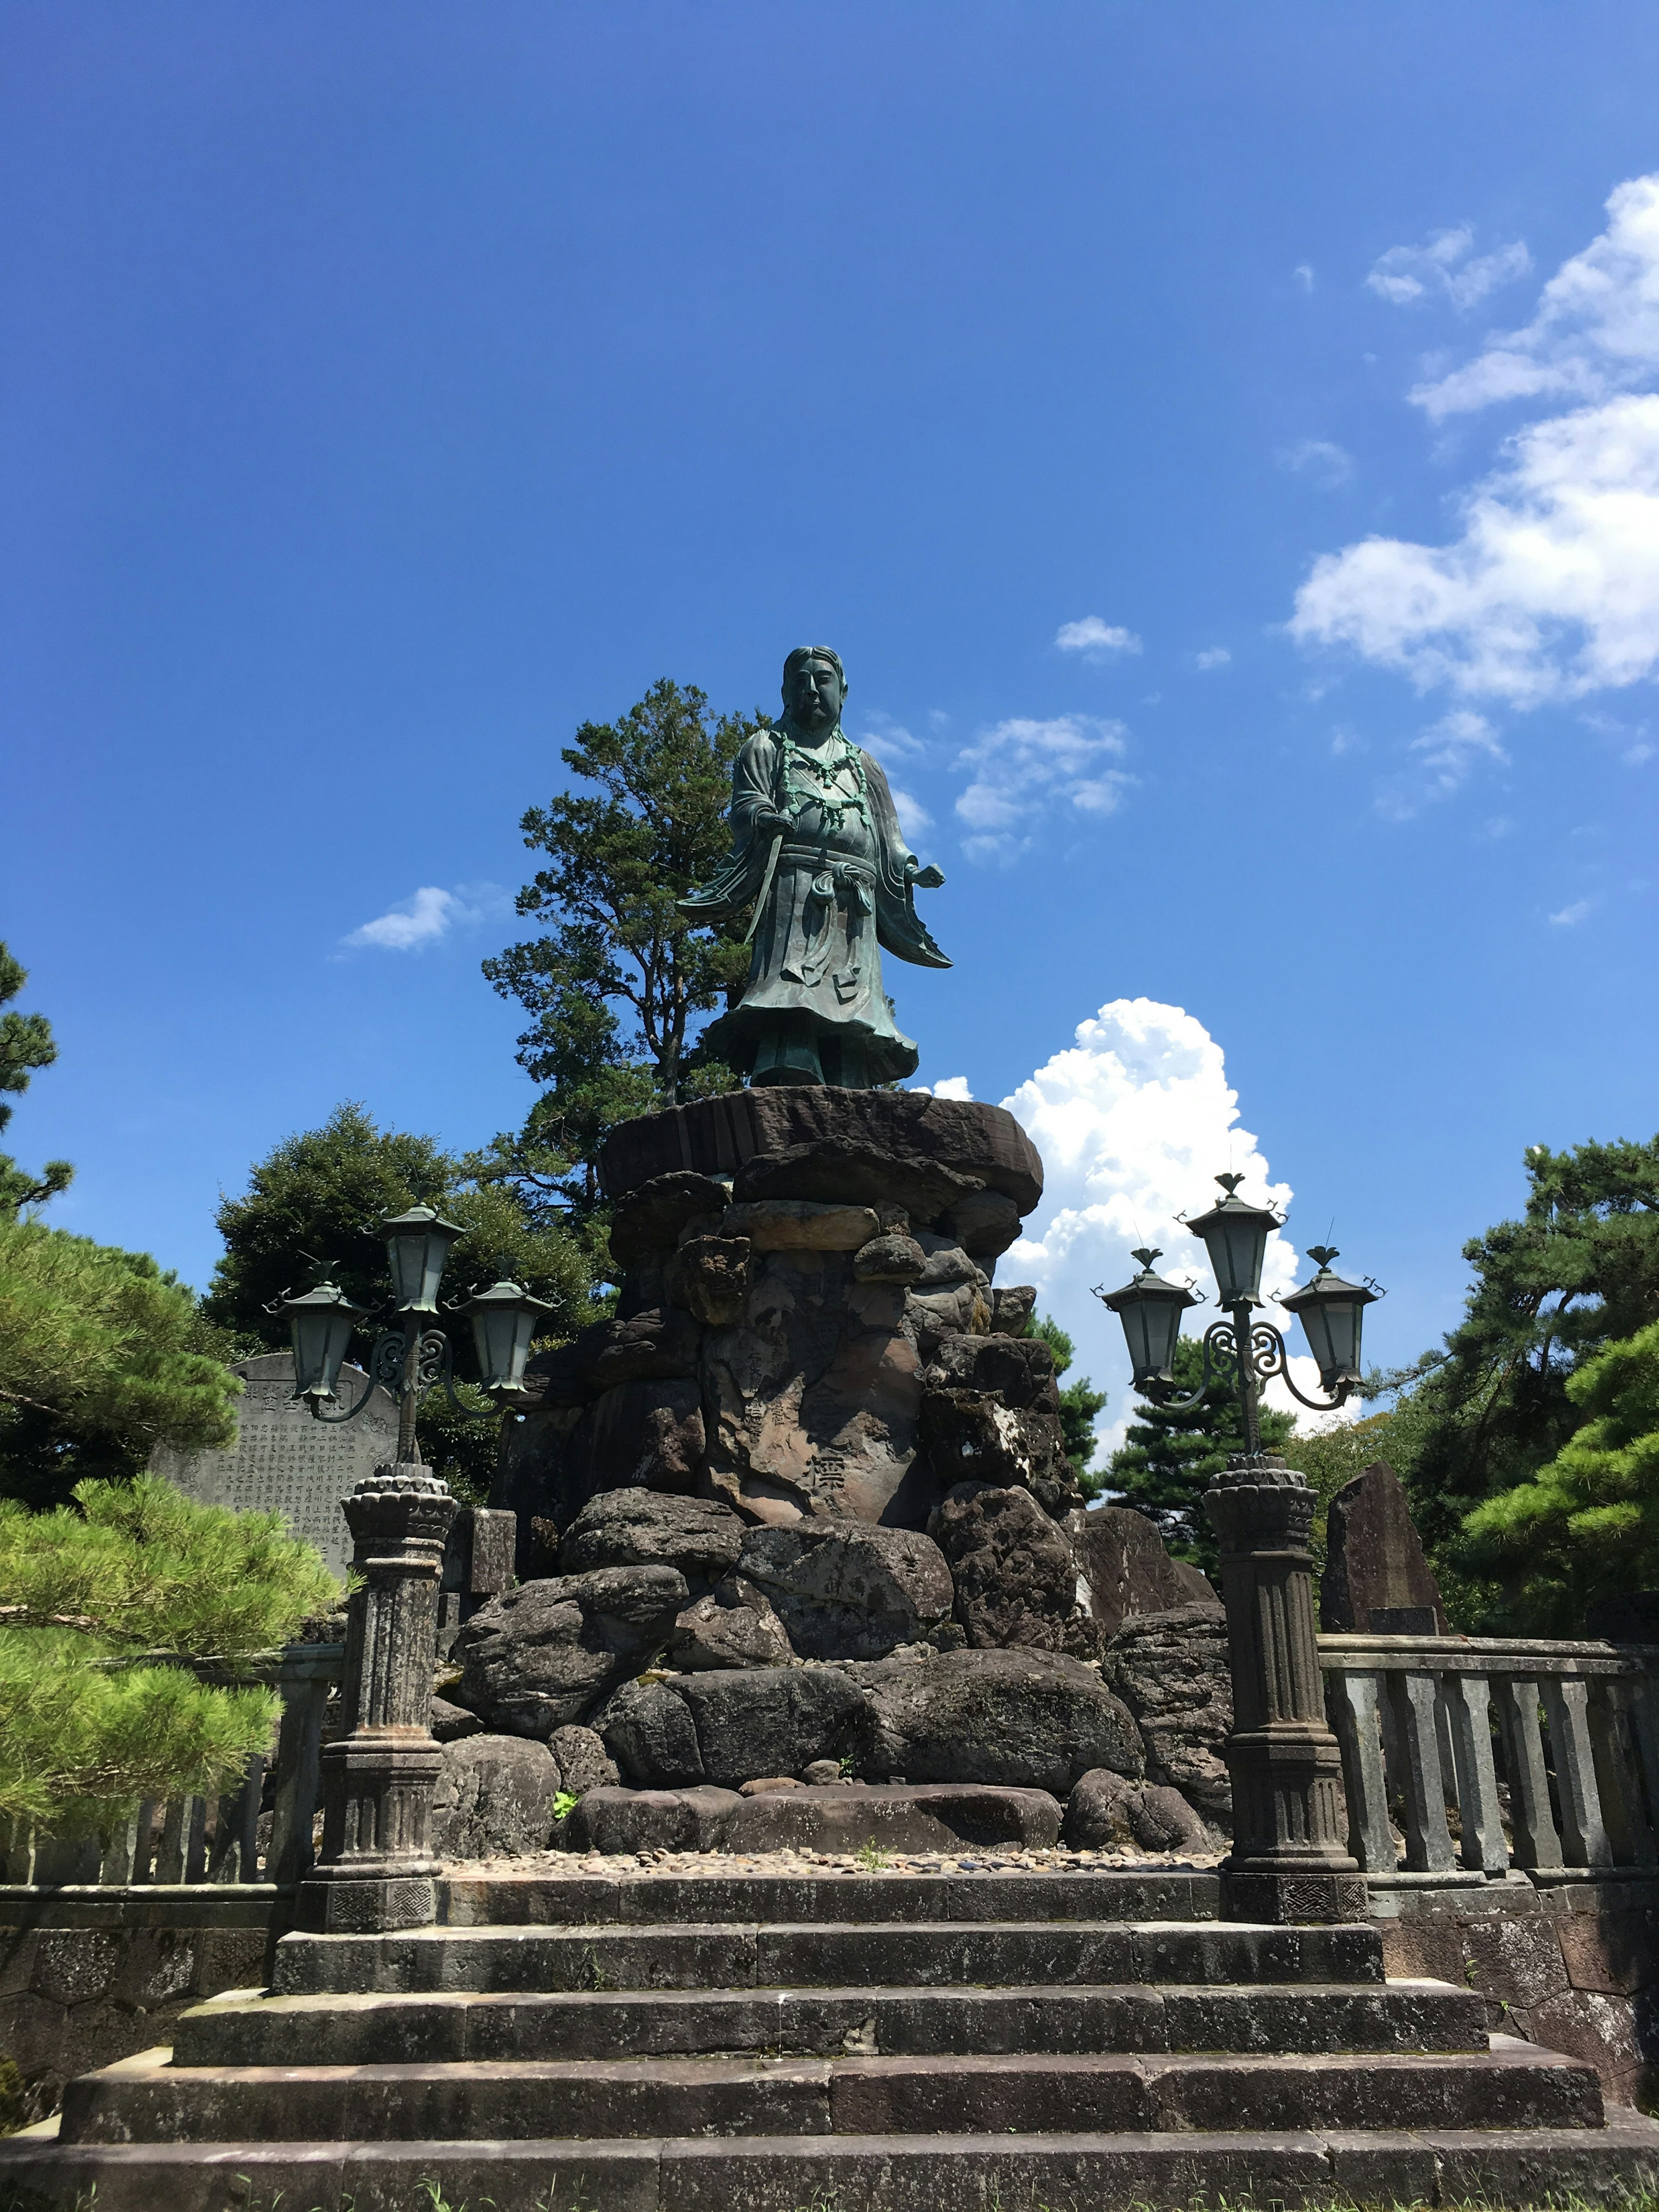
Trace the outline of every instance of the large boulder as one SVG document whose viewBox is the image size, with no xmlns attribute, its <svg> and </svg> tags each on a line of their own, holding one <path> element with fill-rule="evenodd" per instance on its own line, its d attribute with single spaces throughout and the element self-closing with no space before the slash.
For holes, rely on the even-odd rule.
<svg viewBox="0 0 1659 2212">
<path fill-rule="evenodd" d="M 1042 1161 L 1020 1125 L 1004 1108 L 937 1097 L 918 1091 L 844 1089 L 823 1085 L 752 1087 L 623 1123 L 610 1132 L 599 1152 L 604 1189 L 614 1201 L 659 1175 L 690 1169 L 714 1176 L 735 1175 L 750 1158 L 829 1139 L 925 1160 L 1007 1193 L 1024 1217 L 1036 1206 L 1042 1192 Z"/>
<path fill-rule="evenodd" d="M 807 1659 L 874 1659 L 901 1645 L 918 1642 L 951 1613 L 953 1596 L 950 1571 L 936 1543 L 919 1531 L 837 1522 L 754 1529 L 745 1537 L 738 1567 L 742 1577 L 764 1594 L 781 1620 L 794 1652 Z"/>
<path fill-rule="evenodd" d="M 983 1188 L 981 1179 L 915 1152 L 899 1150 L 872 1132 L 823 1138 L 755 1157 L 737 1170 L 732 1194 L 738 1204 L 774 1199 L 898 1206 L 920 1224 L 933 1221 L 948 1207 Z"/>
<path fill-rule="evenodd" d="M 582 1414 L 567 1447 L 563 1492 L 575 1510 L 591 1497 L 620 1487 L 642 1487 L 670 1492 L 687 1493 L 696 1486 L 706 1449 L 704 1419 L 698 1385 L 691 1380 L 632 1380 L 605 1390 Z"/>
<path fill-rule="evenodd" d="M 739 1592 L 743 1586 L 732 1581 L 699 1600 L 678 1616 L 668 1644 L 668 1662 L 678 1670 L 689 1673 L 733 1668 L 772 1668 L 793 1663 L 795 1656 L 777 1613 L 757 1591 L 752 1602 L 744 1602 Z"/>
<path fill-rule="evenodd" d="M 1138 1779 L 1144 1772 L 1144 1752 L 1132 1716 L 1092 1668 L 1063 1655 L 1030 1651 L 963 1650 L 918 1660 L 894 1659 L 844 1669 L 856 1680 L 868 1706 L 860 1769 L 871 1780 L 901 1777 L 909 1782 L 982 1782 L 1043 1790 L 1061 1797 L 1091 1768 L 1105 1766 Z"/>
<path fill-rule="evenodd" d="M 544 1739 L 556 1729 L 579 1719 L 588 1707 L 660 1644 L 690 1598 L 684 1577 L 665 1565 L 608 1568 L 522 1585 L 483 1606 L 459 1630 L 451 1656 L 463 1668 L 458 1699 L 497 1731 Z"/>
<path fill-rule="evenodd" d="M 1213 1604 L 1188 1606 L 1126 1620 L 1109 1644 L 1102 1663 L 1102 1675 L 1133 1715 L 1146 1749 L 1148 1775 L 1153 1782 L 1176 1789 L 1212 1822 L 1225 1825 L 1231 1818 L 1231 1784 L 1223 1752 L 1234 1720 L 1224 1611 Z"/>
<path fill-rule="evenodd" d="M 1002 1649 L 1019 1647 L 1064 1651 L 1085 1660 L 1099 1656 L 1100 1635 L 1090 1615 L 1079 1608 L 1077 1567 L 1064 1533 L 1027 1490 L 966 1482 L 952 1489 L 932 1517 L 928 1529 L 949 1565 L 955 1592 L 954 1615 L 974 1649 Z"/>
<path fill-rule="evenodd" d="M 963 1390 L 994 1395 L 1005 1406 L 1059 1413 L 1059 1400 L 1053 1351 L 1042 1339 L 988 1334 L 957 1337 L 940 1344 L 923 1379 L 929 1389 Z"/>
<path fill-rule="evenodd" d="M 547 1745 L 558 1764 L 563 1791 L 579 1797 L 595 1787 L 616 1784 L 619 1778 L 617 1768 L 606 1751 L 602 1738 L 592 1729 L 572 1723 L 553 1730 Z"/>
<path fill-rule="evenodd" d="M 614 1855 L 656 1850 L 708 1851 L 722 1848 L 731 1815 L 744 1802 L 733 1792 L 702 1784 L 678 1790 L 639 1790 L 603 1786 L 591 1790 L 569 1815 L 563 1840 L 568 1850 Z"/>
<path fill-rule="evenodd" d="M 708 1673 L 626 1684 L 610 1701 L 597 1722 L 610 1752 L 629 1778 L 649 1787 L 671 1787 L 706 1780 L 732 1790 L 758 1778 L 798 1774 L 816 1759 L 843 1758 L 853 1750 L 865 1717 L 864 1702 L 855 1685 L 834 1668 L 796 1667 Z"/>
<path fill-rule="evenodd" d="M 939 1226 L 975 1259 L 994 1259 L 1007 1249 L 1018 1237 L 1021 1224 L 1018 1207 L 1001 1191 L 982 1189 L 957 1200 L 939 1218 Z"/>
<path fill-rule="evenodd" d="M 1194 1604 L 1218 1604 L 1216 1590 L 1198 1569 L 1169 1554 L 1155 1522 L 1132 1509 L 1107 1506 L 1072 1512 L 1066 1523 L 1081 1579 L 1080 1595 L 1106 1638 L 1113 1636 L 1125 1620 Z"/>
<path fill-rule="evenodd" d="M 592 1380 L 598 1389 L 607 1390 L 626 1382 L 690 1378 L 696 1373 L 699 1326 L 691 1315 L 676 1305 L 640 1311 L 629 1319 L 600 1324 L 602 1333 L 594 1344 L 591 1364 Z"/>
<path fill-rule="evenodd" d="M 839 1784 L 745 1798 L 726 1823 L 724 1847 L 729 1850 L 762 1852 L 790 1849 L 843 1853 L 869 1844 L 906 1852 L 959 1850 L 964 1846 L 1048 1848 L 1058 1840 L 1061 1811 L 1054 1798 L 1040 1790 L 972 1784 L 896 1785 Z"/>
<path fill-rule="evenodd" d="M 720 1212 L 728 1200 L 726 1185 L 696 1171 L 680 1170 L 657 1176 L 620 1199 L 614 1208 L 609 1236 L 611 1255 L 620 1268 L 632 1268 L 652 1256 L 661 1256 L 673 1250 L 690 1225 L 706 1215 Z"/>
<path fill-rule="evenodd" d="M 727 1327 L 740 1318 L 747 1290 L 753 1246 L 745 1237 L 708 1234 L 692 1237 L 679 1248 L 664 1271 L 665 1294 L 705 1327 Z"/>
<path fill-rule="evenodd" d="M 443 1858 L 465 1859 L 518 1856 L 547 1849 L 553 1826 L 553 1800 L 562 1781 L 558 1764 L 546 1745 L 514 1736 L 481 1734 L 446 1744 L 433 1802 L 431 1834 L 433 1851 Z"/>
<path fill-rule="evenodd" d="M 1065 1842 L 1073 1849 L 1123 1849 L 1132 1846 L 1149 1852 L 1209 1852 L 1215 1842 L 1203 1820 L 1178 1790 L 1166 1785 L 1135 1783 L 1107 1769 L 1099 1769 L 1083 1777 L 1073 1792 L 1065 1812 Z"/>
<path fill-rule="evenodd" d="M 918 1426 L 919 1444 L 939 1488 L 945 1492 L 966 1481 L 1027 1489 L 1046 1513 L 1057 1519 L 1082 1504 L 1074 1470 L 1066 1451 L 1064 1432 L 1058 1413 L 1029 1406 L 1011 1407 L 1000 1396 L 977 1390 L 929 1387 L 922 1395 Z M 984 1342 L 1005 1346 L 1018 1340 L 988 1337 Z"/>
<path fill-rule="evenodd" d="M 723 1503 L 629 1487 L 608 1491 L 591 1500 L 564 1533 L 559 1563 L 563 1574 L 576 1574 L 601 1567 L 660 1565 L 676 1568 L 690 1585 L 720 1580 L 736 1565 L 745 1535 L 745 1524 Z"/>
</svg>

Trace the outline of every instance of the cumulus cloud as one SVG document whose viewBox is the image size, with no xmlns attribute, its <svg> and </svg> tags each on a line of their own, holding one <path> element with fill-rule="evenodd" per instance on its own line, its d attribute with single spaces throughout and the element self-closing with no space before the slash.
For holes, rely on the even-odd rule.
<svg viewBox="0 0 1659 2212">
<path fill-rule="evenodd" d="M 1316 276 L 1314 269 L 1311 264 L 1304 263 L 1297 265 L 1292 271 L 1293 276 L 1306 294 L 1311 294 L 1315 288 Z"/>
<path fill-rule="evenodd" d="M 1431 297 L 1446 298 L 1459 310 L 1468 310 L 1495 289 L 1528 273 L 1533 263 L 1523 241 L 1514 241 L 1483 256 L 1474 255 L 1474 233 L 1468 226 L 1434 232 L 1424 245 L 1392 246 L 1379 258 L 1365 280 L 1370 289 L 1395 306 L 1412 306 Z"/>
<path fill-rule="evenodd" d="M 891 794 L 903 834 L 913 847 L 921 836 L 933 826 L 933 817 L 923 804 L 908 791 L 896 786 L 890 786 Z"/>
<path fill-rule="evenodd" d="M 910 759 L 926 755 L 928 750 L 926 741 L 915 736 L 908 727 L 878 708 L 866 712 L 859 726 L 858 742 L 884 763 L 889 758 Z M 933 718 L 937 723 L 945 719 L 935 714 Z"/>
<path fill-rule="evenodd" d="M 1366 659 L 1403 672 L 1423 690 L 1441 683 L 1466 696 L 1496 697 L 1523 708 L 1638 682 L 1659 667 L 1659 396 L 1625 397 L 1535 424 L 1508 441 L 1502 465 L 1462 500 L 1460 535 L 1441 548 L 1376 536 L 1317 560 L 1297 597 L 1290 633 L 1304 645 L 1347 646 Z"/>
<path fill-rule="evenodd" d="M 1342 447 L 1327 440 L 1308 439 L 1282 452 L 1279 457 L 1282 465 L 1297 474 L 1304 475 L 1319 489 L 1334 489 L 1350 481 L 1354 471 L 1351 457 Z"/>
<path fill-rule="evenodd" d="M 966 830 L 963 850 L 975 862 L 1007 865 L 1028 848 L 1038 821 L 1058 810 L 1087 817 L 1102 817 L 1115 811 L 1131 780 L 1124 772 L 1108 764 L 1126 750 L 1126 736 L 1121 724 L 1070 714 L 1045 720 L 1021 718 L 1003 720 L 958 756 L 957 765 L 970 771 L 971 780 L 956 801 L 955 811 Z"/>
<path fill-rule="evenodd" d="M 1482 715 L 1467 709 L 1454 710 L 1413 740 L 1408 750 L 1413 760 L 1407 774 L 1380 789 L 1376 802 L 1380 811 L 1395 820 L 1410 819 L 1425 805 L 1450 797 L 1462 787 L 1476 766 L 1486 760 L 1506 766 L 1509 757 L 1491 724 Z"/>
<path fill-rule="evenodd" d="M 1200 651 L 1195 656 L 1195 666 L 1200 671 L 1207 672 L 1224 667 L 1231 664 L 1231 655 L 1230 650 L 1223 647 L 1217 647 Z"/>
<path fill-rule="evenodd" d="M 1547 920 L 1555 927 L 1572 927 L 1587 917 L 1591 909 L 1590 902 L 1581 899 L 1550 915 Z"/>
<path fill-rule="evenodd" d="M 507 911 L 511 902 L 500 887 L 487 883 L 448 889 L 423 885 L 412 895 L 339 940 L 343 949 L 418 952 L 444 939 L 453 928 L 493 918 Z"/>
<path fill-rule="evenodd" d="M 1060 625 L 1054 642 L 1060 651 L 1078 653 L 1089 661 L 1101 661 L 1123 654 L 1138 654 L 1143 650 L 1140 638 L 1126 628 L 1107 624 L 1100 617 L 1091 616 Z"/>
<path fill-rule="evenodd" d="M 1607 201 L 1609 225 L 1583 252 L 1567 260 L 1544 288 L 1532 320 L 1519 331 L 1492 337 L 1475 360 L 1447 374 L 1419 386 L 1410 396 L 1434 421 L 1511 398 L 1545 396 L 1581 400 L 1600 398 L 1646 382 L 1659 368 L 1659 173 L 1621 183 Z"/>
<path fill-rule="evenodd" d="M 1223 1050 L 1196 1018 L 1177 1007 L 1143 999 L 1112 1000 L 1076 1029 L 1074 1044 L 1051 1058 L 1002 1103 L 1024 1125 L 1045 1161 L 1043 1203 L 999 1267 L 999 1280 L 1036 1284 L 1040 1310 L 1060 1323 L 1077 1346 L 1076 1374 L 1090 1374 L 1110 1395 L 1097 1430 L 1107 1449 L 1121 1440 L 1132 1411 L 1128 1364 L 1120 1323 L 1091 1294 L 1094 1285 L 1116 1288 L 1136 1270 L 1133 1248 L 1149 1243 L 1163 1249 L 1158 1271 L 1214 1295 L 1203 1247 L 1174 1217 L 1203 1211 L 1218 1192 L 1211 1178 L 1223 1170 L 1244 1175 L 1243 1195 L 1288 1206 L 1290 1186 L 1273 1179 L 1256 1137 L 1238 1127 L 1238 1097 L 1227 1082 Z M 1284 1236 L 1270 1237 L 1262 1285 L 1270 1301 L 1290 1288 L 1297 1272 L 1297 1253 Z M 1316 1366 L 1304 1353 L 1297 1353 L 1292 1370 L 1300 1388 L 1318 1395 Z M 1194 1309 L 1188 1325 L 1200 1330 L 1217 1316 L 1213 1307 Z M 1290 1334 L 1289 1317 L 1272 1304 L 1265 1316 Z M 1269 1398 L 1288 1407 L 1294 1404 L 1276 1383 Z"/>
</svg>

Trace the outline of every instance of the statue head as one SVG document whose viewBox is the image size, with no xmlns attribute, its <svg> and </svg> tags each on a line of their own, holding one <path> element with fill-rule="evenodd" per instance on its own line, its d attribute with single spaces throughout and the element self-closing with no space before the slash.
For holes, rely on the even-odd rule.
<svg viewBox="0 0 1659 2212">
<path fill-rule="evenodd" d="M 799 647 L 788 653 L 783 668 L 782 698 L 792 721 L 805 732 L 828 732 L 837 725 L 847 690 L 844 668 L 838 654 L 831 647 Z"/>
</svg>

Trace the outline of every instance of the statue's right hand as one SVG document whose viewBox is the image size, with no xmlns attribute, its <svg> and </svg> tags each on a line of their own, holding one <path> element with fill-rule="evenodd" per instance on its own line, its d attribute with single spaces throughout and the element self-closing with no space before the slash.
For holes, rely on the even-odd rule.
<svg viewBox="0 0 1659 2212">
<path fill-rule="evenodd" d="M 756 832 L 769 837 L 787 833 L 792 824 L 787 816 L 771 809 L 757 809 L 752 819 Z"/>
</svg>

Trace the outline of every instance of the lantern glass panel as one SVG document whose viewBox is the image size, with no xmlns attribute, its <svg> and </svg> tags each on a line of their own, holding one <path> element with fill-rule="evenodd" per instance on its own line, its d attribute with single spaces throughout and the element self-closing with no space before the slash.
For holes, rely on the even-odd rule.
<svg viewBox="0 0 1659 2212">
<path fill-rule="evenodd" d="M 352 1334 L 354 1309 L 334 1304 L 297 1304 L 290 1313 L 291 1336 L 295 1369 L 295 1396 L 314 1395 L 331 1401 L 336 1397 L 337 1379 Z"/>
<path fill-rule="evenodd" d="M 1231 1214 L 1218 1209 L 1202 1235 L 1218 1285 L 1218 1301 L 1223 1305 L 1258 1299 L 1267 1235 L 1273 1224 L 1271 1217 L 1254 1208 L 1248 1213 Z"/>
<path fill-rule="evenodd" d="M 1127 1302 L 1119 1310 L 1137 1382 L 1165 1376 L 1170 1371 L 1174 1348 L 1179 1334 L 1182 1306 L 1172 1299 L 1154 1294 Z"/>
<path fill-rule="evenodd" d="M 437 1310 L 438 1292 L 450 1248 L 465 1231 L 459 1225 L 443 1220 L 432 1208 L 416 1207 L 402 1215 L 387 1218 L 383 1224 L 394 1291 L 394 1304 L 403 1312 L 434 1313 Z"/>
</svg>

